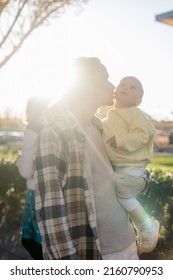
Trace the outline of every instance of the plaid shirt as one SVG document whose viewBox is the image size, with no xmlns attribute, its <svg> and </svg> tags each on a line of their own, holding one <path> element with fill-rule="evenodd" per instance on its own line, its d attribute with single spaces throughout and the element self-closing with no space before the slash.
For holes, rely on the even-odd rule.
<svg viewBox="0 0 173 280">
<path fill-rule="evenodd" d="M 34 174 L 36 189 L 36 210 L 38 222 L 42 238 L 43 254 L 45 259 L 77 259 L 81 260 L 92 259 L 102 259 L 98 249 L 98 236 L 95 216 L 87 180 L 86 171 L 87 162 L 85 156 L 85 137 L 80 128 L 79 124 L 69 112 L 63 107 L 61 107 L 59 117 L 49 126 L 42 131 L 38 138 L 34 159 Z"/>
</svg>

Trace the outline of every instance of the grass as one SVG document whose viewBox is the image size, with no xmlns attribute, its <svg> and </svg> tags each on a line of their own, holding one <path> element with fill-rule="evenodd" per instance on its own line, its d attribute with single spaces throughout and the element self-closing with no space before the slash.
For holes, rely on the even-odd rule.
<svg viewBox="0 0 173 280">
<path fill-rule="evenodd" d="M 147 168 L 152 169 L 161 169 L 167 172 L 173 172 L 173 156 L 172 154 L 170 155 L 166 155 L 160 156 L 154 155 L 153 160 L 152 158 L 152 163 L 148 164 Z M 2 146 L 0 146 L 0 160 L 15 162 L 15 161 L 18 156 L 18 152 L 20 152 L 20 149 L 16 148 L 5 148 Z"/>
<path fill-rule="evenodd" d="M 149 170 L 150 168 L 153 169 L 151 168 L 157 169 L 161 169 L 165 171 L 172 172 L 173 172 L 173 156 L 171 155 L 169 156 L 154 156 L 152 161 L 153 162 L 148 165 Z"/>
</svg>

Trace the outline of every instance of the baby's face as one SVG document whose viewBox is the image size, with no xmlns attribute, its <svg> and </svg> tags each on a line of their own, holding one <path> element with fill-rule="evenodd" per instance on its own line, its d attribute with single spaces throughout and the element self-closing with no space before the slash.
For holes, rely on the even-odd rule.
<svg viewBox="0 0 173 280">
<path fill-rule="evenodd" d="M 142 100 L 143 90 L 142 86 L 140 82 L 137 78 L 133 77 L 124 77 L 120 82 L 115 92 L 115 97 L 117 106 L 125 107 L 129 107 L 136 106 L 140 105 L 140 104 Z"/>
</svg>

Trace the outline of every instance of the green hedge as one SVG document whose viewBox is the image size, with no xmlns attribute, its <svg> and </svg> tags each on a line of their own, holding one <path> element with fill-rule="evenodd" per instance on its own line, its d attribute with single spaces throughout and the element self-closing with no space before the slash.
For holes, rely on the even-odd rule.
<svg viewBox="0 0 173 280">
<path fill-rule="evenodd" d="M 3 160 L 1 161 L 0 162 L 0 220 L 1 226 L 7 223 L 11 223 L 11 226 L 15 226 L 16 224 L 21 223 L 21 216 L 22 214 L 25 201 L 26 181 L 26 180 L 21 177 L 15 164 L 11 162 Z"/>
</svg>

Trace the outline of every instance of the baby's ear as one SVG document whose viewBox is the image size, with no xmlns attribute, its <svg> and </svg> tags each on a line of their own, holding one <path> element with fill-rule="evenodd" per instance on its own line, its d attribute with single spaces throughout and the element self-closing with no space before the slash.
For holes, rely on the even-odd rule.
<svg viewBox="0 0 173 280">
<path fill-rule="evenodd" d="M 142 98 L 138 98 L 136 102 L 136 106 L 139 106 L 141 104 L 142 100 Z"/>
</svg>

